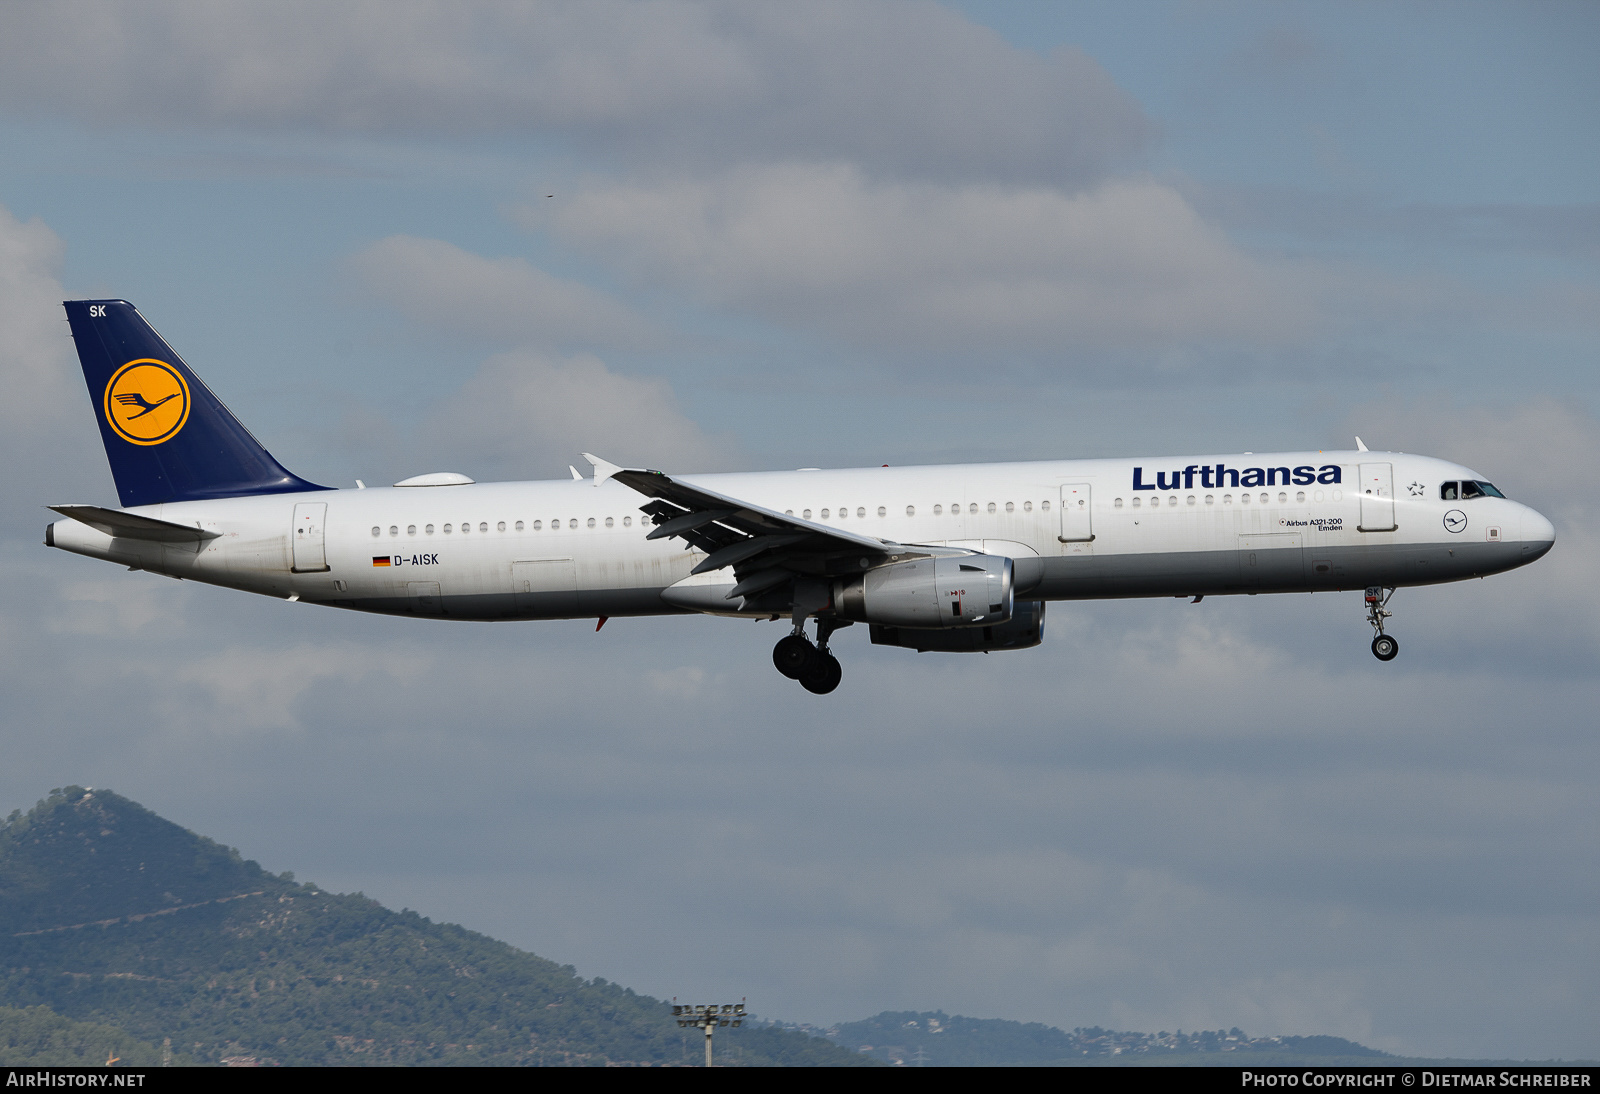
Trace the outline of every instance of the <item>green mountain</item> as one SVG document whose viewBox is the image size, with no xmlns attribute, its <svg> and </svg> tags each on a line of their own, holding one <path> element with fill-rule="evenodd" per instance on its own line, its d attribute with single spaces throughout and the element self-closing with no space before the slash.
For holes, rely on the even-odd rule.
<svg viewBox="0 0 1600 1094">
<path fill-rule="evenodd" d="M 114 1062 L 125 1067 L 186 1066 L 194 1064 L 192 1058 L 172 1052 L 169 1045 L 159 1046 L 139 1041 L 117 1027 L 66 1019 L 43 1006 L 19 1008 L 0 1006 L 0 1065 L 22 1067 L 58 1066 L 63 1067 L 102 1067 Z"/>
<path fill-rule="evenodd" d="M 384 907 L 360 894 L 336 894 L 267 873 L 232 850 L 177 826 L 113 792 L 70 787 L 54 791 L 26 815 L 16 811 L 0 825 L 0 1046 L 4 1063 L 44 1062 L 40 1054 L 123 1050 L 140 1064 L 168 1038 L 175 1055 L 201 1063 L 436 1065 L 675 1065 L 703 1059 L 699 1032 L 678 1029 L 666 1004 L 464 929 Z M 717 1062 L 736 1066 L 859 1066 L 878 1062 L 800 1031 L 751 1026 L 718 1030 Z"/>
<path fill-rule="evenodd" d="M 884 1012 L 869 1019 L 843 1024 L 827 1031 L 827 1036 L 843 1046 L 886 1062 L 908 1066 L 1029 1066 L 1092 1063 L 1144 1064 L 1169 1062 L 1269 1066 L 1337 1061 L 1372 1065 L 1396 1062 L 1392 1056 L 1341 1038 L 1327 1036 L 1250 1038 L 1237 1028 L 1225 1031 L 1139 1033 L 1080 1027 L 1069 1032 L 1039 1023 L 951 1016 L 940 1012 Z"/>
</svg>

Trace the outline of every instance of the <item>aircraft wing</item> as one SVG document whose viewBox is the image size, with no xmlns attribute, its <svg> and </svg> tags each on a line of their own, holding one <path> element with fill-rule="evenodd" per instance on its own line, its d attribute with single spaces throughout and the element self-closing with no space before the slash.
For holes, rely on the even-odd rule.
<svg viewBox="0 0 1600 1094">
<path fill-rule="evenodd" d="M 647 539 L 677 537 L 708 555 L 691 572 L 697 574 L 733 566 L 737 582 L 727 599 L 751 596 L 774 587 L 800 574 L 819 576 L 860 570 L 863 557 L 877 563 L 882 555 L 912 553 L 899 543 L 819 524 L 721 494 L 653 470 L 620 468 L 585 452 L 584 457 L 594 466 L 596 486 L 611 477 L 652 500 L 639 507 L 655 525 Z"/>
</svg>

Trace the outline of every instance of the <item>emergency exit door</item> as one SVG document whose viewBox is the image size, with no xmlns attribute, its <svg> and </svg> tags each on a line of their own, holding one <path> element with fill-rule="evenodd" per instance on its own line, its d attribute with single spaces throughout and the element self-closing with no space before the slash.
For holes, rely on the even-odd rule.
<svg viewBox="0 0 1600 1094">
<path fill-rule="evenodd" d="M 1060 488 L 1060 529 L 1058 535 L 1059 540 L 1064 543 L 1093 541 L 1094 537 L 1092 526 L 1092 502 L 1091 485 L 1084 483 L 1062 484 Z"/>
</svg>

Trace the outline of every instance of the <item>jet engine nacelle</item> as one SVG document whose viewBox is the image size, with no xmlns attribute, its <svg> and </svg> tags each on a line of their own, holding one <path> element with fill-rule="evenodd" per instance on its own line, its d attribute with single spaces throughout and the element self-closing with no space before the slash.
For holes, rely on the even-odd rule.
<svg viewBox="0 0 1600 1094">
<path fill-rule="evenodd" d="M 1013 561 L 1009 557 L 981 554 L 921 558 L 888 565 L 833 582 L 833 610 L 845 619 L 893 627 L 938 628 L 993 626 L 1011 618 L 1013 607 Z"/>
<path fill-rule="evenodd" d="M 1011 619 L 998 625 L 936 630 L 883 626 L 870 626 L 869 631 L 872 643 L 913 649 L 919 652 L 988 652 L 1030 648 L 1042 642 L 1045 611 L 1045 601 L 1018 601 Z"/>
</svg>

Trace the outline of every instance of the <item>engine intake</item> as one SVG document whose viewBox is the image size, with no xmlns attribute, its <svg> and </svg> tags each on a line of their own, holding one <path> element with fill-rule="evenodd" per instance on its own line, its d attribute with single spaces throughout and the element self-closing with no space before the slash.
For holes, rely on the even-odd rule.
<svg viewBox="0 0 1600 1094">
<path fill-rule="evenodd" d="M 992 627 L 1010 620 L 1013 609 L 1013 560 L 1004 556 L 973 554 L 924 558 L 888 565 L 835 581 L 832 590 L 834 610 L 842 618 L 890 627 L 938 628 Z"/>
</svg>

